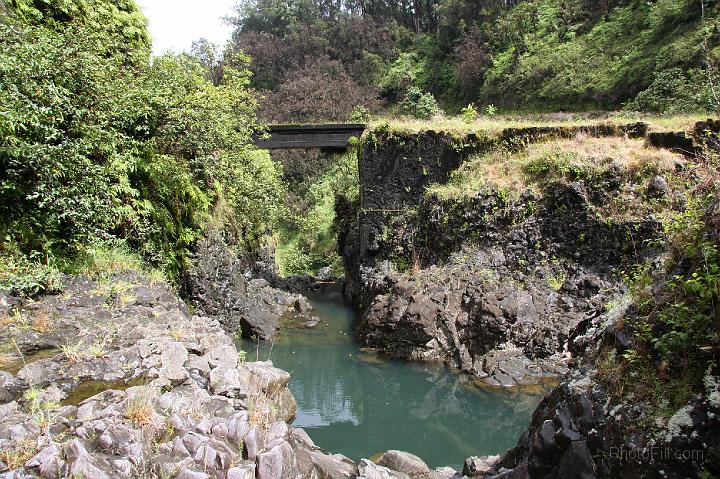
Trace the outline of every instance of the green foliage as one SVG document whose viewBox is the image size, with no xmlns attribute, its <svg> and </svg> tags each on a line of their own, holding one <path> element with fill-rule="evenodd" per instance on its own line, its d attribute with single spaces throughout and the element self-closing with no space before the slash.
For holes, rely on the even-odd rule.
<svg viewBox="0 0 720 479">
<path fill-rule="evenodd" d="M 61 288 L 61 274 L 50 258 L 41 258 L 38 254 L 28 257 L 16 251 L 3 253 L 0 257 L 0 290 L 6 290 L 14 294 L 20 294 L 30 296 L 45 292 L 58 292 Z"/>
<path fill-rule="evenodd" d="M 530 178 L 538 180 L 549 178 L 567 178 L 571 180 L 585 179 L 591 174 L 581 166 L 574 164 L 575 156 L 572 151 L 565 151 L 563 152 L 553 153 L 533 159 L 523 166 L 524 171 Z"/>
<path fill-rule="evenodd" d="M 357 150 L 352 148 L 347 153 L 335 156 L 330 164 L 320 176 L 307 189 L 303 196 L 302 204 L 288 205 L 288 210 L 282 222 L 277 251 L 277 259 L 282 275 L 315 273 L 321 268 L 329 266 L 333 268 L 335 274 L 340 274 L 342 270 L 341 260 L 337 252 L 337 234 L 335 212 L 336 195 L 343 194 L 352 201 L 358 198 L 358 173 Z"/>
<path fill-rule="evenodd" d="M 485 109 L 485 114 L 492 117 L 496 115 L 498 111 L 497 107 L 494 106 L 496 105 L 490 104 Z"/>
<path fill-rule="evenodd" d="M 435 99 L 431 93 L 423 93 L 418 87 L 411 87 L 407 92 L 400 105 L 404 113 L 420 119 L 428 119 L 442 112 Z"/>
<path fill-rule="evenodd" d="M 691 113 L 703 111 L 712 111 L 716 107 L 705 70 L 695 69 L 685 72 L 679 68 L 673 68 L 665 71 L 657 72 L 651 85 L 645 90 L 641 92 L 631 101 L 624 106 L 625 110 L 651 112 L 666 114 Z"/>
<path fill-rule="evenodd" d="M 716 109 L 706 101 L 706 69 L 716 73 L 720 49 L 720 4 L 706 0 L 660 0 L 649 2 L 622 0 L 595 2 L 584 0 L 530 0 L 506 2 L 467 0 L 430 0 L 426 2 L 380 2 L 293 0 L 285 3 L 272 0 L 249 0 L 241 2 L 235 22 L 238 46 L 252 52 L 259 85 L 274 90 L 281 79 L 299 76 L 303 65 L 338 60 L 359 85 L 376 87 L 387 101 L 398 104 L 412 86 L 431 93 L 448 109 L 460 109 L 469 102 L 497 105 L 504 110 L 541 111 L 576 111 L 619 108 L 641 94 L 631 108 L 668 112 Z M 299 82 L 289 88 L 300 89 L 305 83 Z"/>
<path fill-rule="evenodd" d="M 664 225 L 669 238 L 669 258 L 665 270 L 651 275 L 647 266 L 638 266 L 630 277 L 630 289 L 637 305 L 637 314 L 625 319 L 625 325 L 632 333 L 633 347 L 622 355 L 631 368 L 620 371 L 620 380 L 628 390 L 657 409 L 658 416 L 669 416 L 703 388 L 702 377 L 716 364 L 713 358 L 713 351 L 717 352 L 718 337 L 720 326 L 717 322 L 718 288 L 720 281 L 720 255 L 713 230 L 708 225 L 708 221 L 714 221 L 712 212 L 716 199 L 714 194 L 700 194 L 689 197 L 686 209 Z"/>
<path fill-rule="evenodd" d="M 148 63 L 145 24 L 132 1 L 89 0 L 84 3 L 66 2 L 45 8 L 41 2 L 12 4 L 19 15 L 4 15 L 0 20 L 0 168 L 5 173 L 0 179 L 0 229 L 8 234 L 5 241 L 25 253 L 35 252 L 60 259 L 59 264 L 70 264 L 95 245 L 118 239 L 125 241 L 146 260 L 177 276 L 192 245 L 211 217 L 212 207 L 223 200 L 239 244 L 251 250 L 261 244 L 279 213 L 282 191 L 279 172 L 267 154 L 246 146 L 257 126 L 255 120 L 257 102 L 249 86 L 248 57 L 234 54 L 233 67 L 224 66 L 221 76 L 215 75 L 193 55 L 163 55 Z M 132 29 L 141 24 L 142 35 Z M 120 17 L 104 18 L 102 12 Z"/>
<path fill-rule="evenodd" d="M 702 46 L 706 31 L 702 23 L 700 2 L 692 0 L 663 0 L 655 2 L 621 1 L 597 14 L 593 11 L 585 18 L 572 18 L 566 6 L 555 0 L 535 0 L 521 3 L 516 7 L 499 15 L 492 24 L 486 23 L 493 32 L 493 64 L 486 73 L 485 82 L 481 90 L 481 97 L 504 105 L 519 106 L 524 109 L 539 108 L 543 110 L 562 109 L 578 110 L 598 107 L 613 108 L 648 88 L 657 75 L 675 68 L 686 70 L 702 66 Z M 705 21 L 708 27 L 718 20 L 718 9 L 715 5 L 705 8 Z M 690 90 L 675 92 L 682 98 L 691 97 L 698 88 L 696 83 Z M 587 8 L 579 5 L 576 11 L 583 16 Z M 711 47 L 718 39 L 711 37 Z"/>
<path fill-rule="evenodd" d="M 91 245 L 87 248 L 78 256 L 73 264 L 64 268 L 76 274 L 82 274 L 94 279 L 104 278 L 108 279 L 112 274 L 120 272 L 135 271 L 139 272 L 143 270 L 143 263 L 141 257 L 136 253 L 130 250 L 126 243 L 121 241 L 114 241 Z"/>
<path fill-rule="evenodd" d="M 405 52 L 400 54 L 396 60 L 391 64 L 384 76 L 380 82 L 380 90 L 387 96 L 391 98 L 399 98 L 412 87 L 416 86 L 423 71 L 426 67 L 424 63 L 420 60 L 419 55 L 415 52 Z"/>
<path fill-rule="evenodd" d="M 469 104 L 461 110 L 461 115 L 463 119 L 466 123 L 471 123 L 477 120 L 478 116 L 478 112 L 476 108 L 475 108 L 473 104 Z"/>
<path fill-rule="evenodd" d="M 358 106 L 353 109 L 348 119 L 352 123 L 367 123 L 370 119 L 370 113 L 369 109 L 363 106 Z"/>
<path fill-rule="evenodd" d="M 715 199 L 711 197 L 706 199 L 691 198 L 687 210 L 673 219 L 666 227 L 673 239 L 672 246 L 675 261 L 686 266 L 682 268 L 666 282 L 666 300 L 656 305 L 646 304 L 646 314 L 660 327 L 653 329 L 652 334 L 641 338 L 648 339 L 651 346 L 660 357 L 670 360 L 679 365 L 698 356 L 698 348 L 710 347 L 716 339 L 717 332 L 714 327 L 720 279 L 720 255 L 717 245 L 709 235 L 705 221 L 707 212 L 707 207 Z"/>
<path fill-rule="evenodd" d="M 103 42 L 96 44 L 96 50 L 106 55 L 122 54 L 126 60 L 136 65 L 141 65 L 147 62 L 150 54 L 151 41 L 146 26 L 146 20 L 135 2 L 131 0 L 108 1 L 104 0 L 68 0 L 58 1 L 8 0 L 6 4 L 8 8 L 27 24 L 46 26 L 58 30 L 64 29 L 68 23 L 81 24 L 96 32 L 103 32 Z"/>
</svg>

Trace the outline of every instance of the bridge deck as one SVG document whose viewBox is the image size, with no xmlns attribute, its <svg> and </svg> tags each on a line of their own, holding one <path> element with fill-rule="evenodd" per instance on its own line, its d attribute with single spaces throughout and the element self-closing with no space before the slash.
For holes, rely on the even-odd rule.
<svg viewBox="0 0 720 479">
<path fill-rule="evenodd" d="M 365 124 L 316 124 L 311 125 L 268 125 L 268 131 L 271 137 L 263 139 L 256 137 L 253 143 L 258 147 L 263 149 L 324 148 L 339 148 L 343 149 L 348 147 L 348 142 L 351 137 L 359 137 L 366 128 Z"/>
</svg>

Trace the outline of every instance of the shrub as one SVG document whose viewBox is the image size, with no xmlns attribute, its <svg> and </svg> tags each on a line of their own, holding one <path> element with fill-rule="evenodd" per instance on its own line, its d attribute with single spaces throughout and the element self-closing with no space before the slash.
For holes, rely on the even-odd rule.
<svg viewBox="0 0 720 479">
<path fill-rule="evenodd" d="M 407 92 L 400 105 L 403 111 L 407 114 L 420 119 L 428 119 L 442 112 L 435 99 L 431 93 L 423 93 L 418 87 L 411 87 Z"/>
<path fill-rule="evenodd" d="M 362 106 L 356 106 L 352 111 L 349 116 L 348 120 L 353 123 L 367 123 L 370 119 L 370 111 L 366 107 Z"/>
<path fill-rule="evenodd" d="M 392 100 L 398 99 L 402 93 L 415 86 L 425 67 L 424 63 L 420 61 L 419 56 L 414 52 L 406 52 L 400 54 L 396 60 L 390 66 L 380 82 L 380 88 L 384 96 Z"/>
<path fill-rule="evenodd" d="M 697 69 L 685 73 L 681 68 L 672 68 L 667 70 L 656 73 L 653 81 L 647 89 L 641 92 L 631 101 L 625 105 L 624 110 L 650 112 L 666 114 L 693 113 L 702 111 L 711 112 L 715 107 L 714 100 L 704 71 Z"/>
<path fill-rule="evenodd" d="M 476 108 L 475 108 L 473 104 L 469 104 L 461 110 L 461 114 L 463 119 L 466 123 L 471 123 L 477 120 L 478 116 L 478 112 Z"/>
<path fill-rule="evenodd" d="M 50 293 L 60 291 L 62 286 L 61 279 L 61 274 L 50 258 L 41 259 L 38 254 L 29 257 L 21 254 L 17 252 L 0 254 L 0 290 L 6 290 L 13 294 L 32 296 L 45 292 Z"/>
</svg>

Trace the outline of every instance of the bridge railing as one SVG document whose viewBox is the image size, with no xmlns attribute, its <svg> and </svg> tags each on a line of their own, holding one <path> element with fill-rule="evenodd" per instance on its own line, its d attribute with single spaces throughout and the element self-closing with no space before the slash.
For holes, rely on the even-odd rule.
<svg viewBox="0 0 720 479">
<path fill-rule="evenodd" d="M 264 149 L 294 149 L 317 148 L 334 148 L 343 149 L 348 147 L 349 138 L 361 136 L 366 128 L 366 124 L 277 124 L 268 126 L 269 138 L 254 137 L 253 142 L 257 147 Z"/>
</svg>

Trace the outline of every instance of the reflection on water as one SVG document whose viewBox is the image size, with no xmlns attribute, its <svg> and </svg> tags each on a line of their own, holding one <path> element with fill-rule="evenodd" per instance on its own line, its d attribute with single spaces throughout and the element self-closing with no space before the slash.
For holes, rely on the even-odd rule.
<svg viewBox="0 0 720 479">
<path fill-rule="evenodd" d="M 375 355 L 360 350 L 352 332 L 357 313 L 344 305 L 338 293 L 326 293 L 321 297 L 311 298 L 321 322 L 315 329 L 283 329 L 272 348 L 271 358 L 276 366 L 291 372 L 290 387 L 298 403 L 298 411 L 294 426 L 305 428 L 317 445 L 356 460 L 390 449 L 404 450 L 420 456 L 431 466 L 459 466 L 467 456 L 500 453 L 513 446 L 529 422 L 532 412 L 541 399 L 541 395 L 515 394 L 478 389 L 439 365 L 384 360 Z M 260 349 L 260 359 L 266 359 L 271 345 L 263 344 Z M 250 356 L 254 356 L 255 345 L 243 343 Z"/>
</svg>

